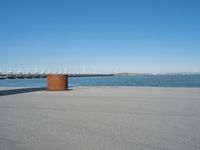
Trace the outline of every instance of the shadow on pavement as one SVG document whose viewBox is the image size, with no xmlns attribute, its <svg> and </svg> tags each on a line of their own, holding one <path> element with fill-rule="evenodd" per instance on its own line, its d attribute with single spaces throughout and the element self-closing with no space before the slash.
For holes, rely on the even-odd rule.
<svg viewBox="0 0 200 150">
<path fill-rule="evenodd" d="M 44 91 L 48 89 L 44 87 L 39 87 L 41 88 L 27 88 L 15 89 L 1 90 L 0 92 L 0 96 L 14 95 L 17 94 L 27 93 L 39 91 Z"/>
</svg>

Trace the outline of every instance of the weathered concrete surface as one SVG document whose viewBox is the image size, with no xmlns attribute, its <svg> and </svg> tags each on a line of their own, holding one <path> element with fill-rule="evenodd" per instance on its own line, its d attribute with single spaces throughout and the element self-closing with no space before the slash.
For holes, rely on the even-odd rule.
<svg viewBox="0 0 200 150">
<path fill-rule="evenodd" d="M 90 87 L 88 88 L 77 88 L 73 90 L 64 92 L 51 92 L 39 90 L 28 90 L 19 94 L 16 93 L 9 95 L 9 90 L 6 88 L 0 88 L 0 90 L 7 90 L 7 93 L 0 97 L 0 150 L 91 150 L 180 150 L 200 150 L 200 89 L 196 88 L 143 88 L 121 87 Z"/>
</svg>

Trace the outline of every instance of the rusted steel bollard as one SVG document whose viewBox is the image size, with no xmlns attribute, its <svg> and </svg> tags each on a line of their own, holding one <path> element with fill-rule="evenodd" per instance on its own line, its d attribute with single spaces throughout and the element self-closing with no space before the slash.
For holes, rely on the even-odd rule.
<svg viewBox="0 0 200 150">
<path fill-rule="evenodd" d="M 51 91 L 59 91 L 68 90 L 68 75 L 64 74 L 66 75 L 53 74 L 49 74 L 48 77 L 48 90 Z"/>
</svg>

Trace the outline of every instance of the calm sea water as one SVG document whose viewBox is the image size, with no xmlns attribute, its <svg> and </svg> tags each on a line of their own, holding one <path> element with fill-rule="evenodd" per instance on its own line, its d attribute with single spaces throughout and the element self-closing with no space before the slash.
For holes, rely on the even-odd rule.
<svg viewBox="0 0 200 150">
<path fill-rule="evenodd" d="M 73 87 L 80 86 L 138 86 L 159 87 L 200 87 L 200 75 L 150 75 L 146 76 L 120 76 L 100 77 L 73 77 L 69 78 L 69 86 Z M 47 81 L 47 79 L 12 79 L 10 80 L 6 79 L 4 80 L 0 80 L 0 86 L 22 87 L 46 87 Z"/>
</svg>

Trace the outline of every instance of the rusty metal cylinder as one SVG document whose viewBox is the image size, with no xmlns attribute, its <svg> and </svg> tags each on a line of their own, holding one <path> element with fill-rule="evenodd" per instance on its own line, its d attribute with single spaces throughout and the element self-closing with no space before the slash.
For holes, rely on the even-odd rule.
<svg viewBox="0 0 200 150">
<path fill-rule="evenodd" d="M 63 91 L 68 89 L 68 75 L 51 74 L 50 74 L 48 76 L 48 90 L 51 91 Z"/>
</svg>

